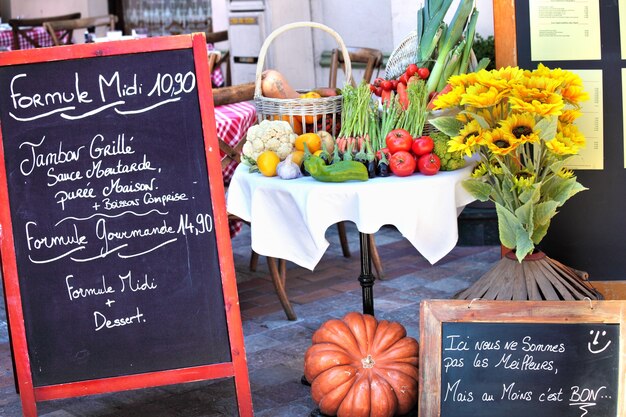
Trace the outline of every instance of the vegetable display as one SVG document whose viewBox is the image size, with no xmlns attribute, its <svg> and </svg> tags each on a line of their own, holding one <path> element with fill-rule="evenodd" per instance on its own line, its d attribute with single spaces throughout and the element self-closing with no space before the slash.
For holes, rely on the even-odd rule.
<svg viewBox="0 0 626 417">
<path fill-rule="evenodd" d="M 419 346 L 416 340 L 406 335 L 406 330 L 400 323 L 383 320 L 379 321 L 370 315 L 352 312 L 344 316 L 342 320 L 333 319 L 326 322 L 312 336 L 312 345 L 306 352 L 304 362 L 304 371 L 306 379 L 311 383 L 312 398 L 318 404 L 322 414 L 342 417 L 388 417 L 407 414 L 417 402 L 418 390 L 418 358 Z"/>
</svg>

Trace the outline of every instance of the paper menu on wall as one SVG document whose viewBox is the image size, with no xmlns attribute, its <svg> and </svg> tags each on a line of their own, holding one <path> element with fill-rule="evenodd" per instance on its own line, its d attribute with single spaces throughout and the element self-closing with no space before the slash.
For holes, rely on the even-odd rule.
<svg viewBox="0 0 626 417">
<path fill-rule="evenodd" d="M 603 95 L 602 74 L 602 70 L 572 70 L 567 70 L 577 74 L 582 78 L 584 88 L 589 96 L 589 100 L 581 102 L 581 106 L 582 116 L 576 120 L 576 125 L 580 131 L 586 138 L 586 147 L 580 150 L 579 154 L 575 156 L 568 165 L 568 168 L 580 170 L 584 169 L 589 170 L 600 170 L 604 169 L 604 130 L 603 107 Z"/>
<path fill-rule="evenodd" d="M 530 35 L 531 49 L 531 60 L 538 61 L 572 60 L 576 61 L 585 60 L 601 60 L 600 13 L 599 0 L 529 0 Z"/>
</svg>

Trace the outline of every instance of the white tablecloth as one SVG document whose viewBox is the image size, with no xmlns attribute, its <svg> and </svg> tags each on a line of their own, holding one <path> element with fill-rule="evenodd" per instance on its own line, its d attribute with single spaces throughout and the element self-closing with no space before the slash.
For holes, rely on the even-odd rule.
<svg viewBox="0 0 626 417">
<path fill-rule="evenodd" d="M 394 225 L 432 265 L 454 248 L 458 239 L 457 216 L 467 204 L 474 200 L 459 183 L 470 175 L 472 167 L 450 172 L 440 172 L 433 176 L 415 175 L 401 178 L 394 176 L 373 179 L 363 182 L 323 183 L 306 176 L 295 180 L 282 180 L 277 177 L 265 177 L 258 173 L 248 173 L 248 166 L 241 164 L 236 170 L 229 187 L 227 199 L 227 211 L 251 223 L 251 248 L 261 255 L 286 259 L 312 271 L 330 244 L 325 237 L 326 228 L 338 222 L 346 220 L 354 222 L 360 232 L 372 234 L 378 231 L 382 225 Z"/>
</svg>

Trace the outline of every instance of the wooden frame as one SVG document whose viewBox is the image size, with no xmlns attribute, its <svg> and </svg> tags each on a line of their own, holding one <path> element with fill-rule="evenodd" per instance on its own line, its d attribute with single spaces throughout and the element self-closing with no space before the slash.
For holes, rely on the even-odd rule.
<svg viewBox="0 0 626 417">
<path fill-rule="evenodd" d="M 485 301 L 475 300 L 471 301 L 451 300 L 424 300 L 420 307 L 420 371 L 419 416 L 424 417 L 440 416 L 441 398 L 442 322 L 507 323 L 587 323 L 620 324 L 619 378 L 618 385 L 619 397 L 617 403 L 618 417 L 626 417 L 626 301 Z"/>
<path fill-rule="evenodd" d="M 494 36 L 496 63 L 497 68 L 517 65 L 517 49 L 516 28 L 515 5 L 515 0 L 493 0 L 494 30 Z"/>
<path fill-rule="evenodd" d="M 192 50 L 197 83 L 202 133 L 209 181 L 208 185 L 212 201 L 217 245 L 231 358 L 230 362 L 159 371 L 51 385 L 34 387 L 30 364 L 16 256 L 11 215 L 9 206 L 8 179 L 6 173 L 4 148 L 0 131 L 0 220 L 2 233 L 0 237 L 4 285 L 17 379 L 24 417 L 37 417 L 37 402 L 58 399 L 181 383 L 229 377 L 234 377 L 239 415 L 243 417 L 251 417 L 253 413 L 240 312 L 225 203 L 225 197 L 222 176 L 206 50 L 206 41 L 203 33 L 160 38 L 95 44 L 84 44 L 65 47 L 25 50 L 3 53 L 3 65 L 17 65 L 29 63 L 38 63 L 117 55 L 187 49 Z"/>
</svg>

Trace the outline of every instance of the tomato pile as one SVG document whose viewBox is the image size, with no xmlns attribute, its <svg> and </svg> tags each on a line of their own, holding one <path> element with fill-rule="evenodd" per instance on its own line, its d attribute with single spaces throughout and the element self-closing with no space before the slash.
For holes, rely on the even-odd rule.
<svg viewBox="0 0 626 417">
<path fill-rule="evenodd" d="M 434 175 L 440 170 L 440 160 L 438 156 L 433 153 L 434 146 L 434 142 L 432 138 L 428 136 L 412 137 L 409 132 L 403 129 L 394 129 L 385 137 L 386 148 L 380 149 L 378 157 L 389 161 L 389 168 L 394 175 L 399 176 L 409 176 L 416 172 L 419 172 L 425 175 Z"/>
<path fill-rule="evenodd" d="M 383 103 L 390 100 L 392 90 L 399 96 L 399 100 L 404 110 L 406 110 L 408 103 L 408 98 L 406 92 L 406 87 L 411 81 L 420 79 L 425 80 L 429 77 L 430 73 L 429 69 L 425 67 L 420 67 L 414 63 L 410 63 L 404 73 L 396 79 L 387 80 L 381 77 L 376 78 L 370 85 L 370 91 L 377 96 L 381 98 Z"/>
</svg>

